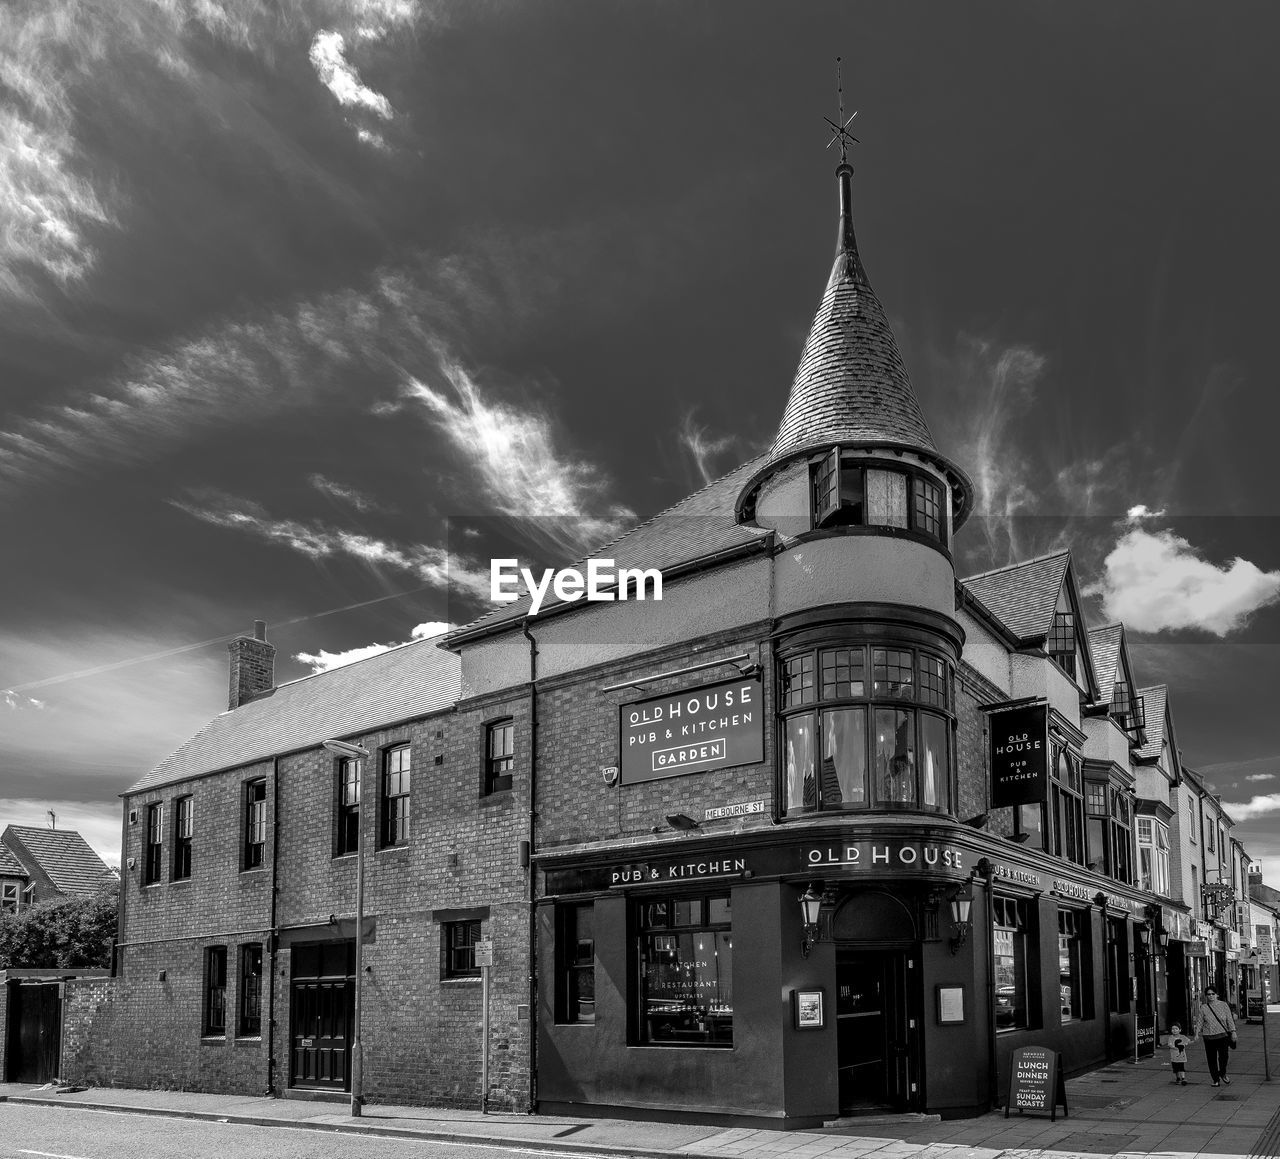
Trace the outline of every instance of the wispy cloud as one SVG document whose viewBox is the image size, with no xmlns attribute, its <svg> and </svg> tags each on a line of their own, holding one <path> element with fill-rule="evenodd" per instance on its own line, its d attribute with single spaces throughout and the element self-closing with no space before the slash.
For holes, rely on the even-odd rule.
<svg viewBox="0 0 1280 1159">
<path fill-rule="evenodd" d="M 1129 524 L 1103 562 L 1103 575 L 1084 589 L 1085 594 L 1101 596 L 1105 617 L 1121 620 L 1134 631 L 1151 633 L 1191 628 L 1202 629 L 1222 638 L 1244 626 L 1253 613 L 1280 600 L 1280 572 L 1264 572 L 1253 563 L 1238 557 L 1222 566 L 1205 559 L 1189 541 L 1169 530 L 1151 531 L 1140 525 L 1149 514 L 1145 507 L 1134 507 Z"/>
<path fill-rule="evenodd" d="M 716 437 L 710 436 L 708 428 L 696 422 L 694 413 L 691 409 L 683 415 L 679 430 L 679 441 L 692 457 L 696 468 L 704 484 L 711 483 L 720 473 L 715 466 L 715 460 L 736 446 L 739 440 L 733 433 Z"/>
<path fill-rule="evenodd" d="M 346 57 L 347 47 L 342 33 L 326 28 L 317 33 L 310 46 L 309 59 L 320 81 L 343 107 L 356 114 L 370 114 L 384 121 L 391 121 L 396 114 L 387 97 L 362 83 L 358 70 Z M 386 147 L 386 142 L 380 132 L 349 118 L 360 140 L 379 147 Z M 369 39 L 381 36 L 381 32 L 371 28 L 365 30 Z"/>
<path fill-rule="evenodd" d="M 1261 773 L 1248 775 L 1243 779 L 1248 782 L 1264 782 L 1276 779 L 1276 775 L 1268 773 Z"/>
<path fill-rule="evenodd" d="M 409 641 L 400 641 L 392 643 L 376 643 L 358 647 L 334 654 L 324 650 L 313 653 L 302 652 L 294 654 L 294 659 L 311 667 L 313 673 L 318 673 L 384 653 Z M 410 633 L 410 641 L 435 638 L 454 626 L 444 622 L 427 622 L 415 626 Z"/>
<path fill-rule="evenodd" d="M 442 385 L 436 388 L 410 375 L 404 386 L 405 397 L 422 405 L 430 419 L 477 474 L 496 513 L 514 517 L 535 517 L 529 528 L 558 548 L 574 552 L 588 550 L 615 536 L 625 522 L 635 516 L 626 506 L 603 499 L 610 489 L 610 480 L 597 466 L 559 451 L 551 419 L 539 409 L 518 407 L 491 397 L 465 368 L 441 349 L 438 353 Z"/>
<path fill-rule="evenodd" d="M 1280 792 L 1266 795 L 1253 796 L 1247 803 L 1232 803 L 1224 802 L 1223 807 L 1235 821 L 1242 822 L 1274 813 L 1280 813 Z"/>
<path fill-rule="evenodd" d="M 318 491 L 351 507 L 358 512 L 363 513 L 386 510 L 381 504 L 353 487 L 341 484 L 317 473 L 310 476 L 308 481 Z"/>
</svg>

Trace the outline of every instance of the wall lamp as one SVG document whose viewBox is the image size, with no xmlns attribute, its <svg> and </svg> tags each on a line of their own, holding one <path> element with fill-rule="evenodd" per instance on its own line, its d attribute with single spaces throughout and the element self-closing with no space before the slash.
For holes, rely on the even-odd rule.
<svg viewBox="0 0 1280 1159">
<path fill-rule="evenodd" d="M 683 813 L 678 813 L 665 816 L 666 823 L 673 829 L 684 832 L 696 830 L 700 828 L 700 823 L 696 820 Z"/>
<path fill-rule="evenodd" d="M 799 899 L 802 913 L 803 931 L 801 948 L 802 956 L 808 958 L 813 945 L 819 940 L 819 921 L 821 909 L 824 899 L 823 893 L 815 883 L 810 883 Z"/>
<path fill-rule="evenodd" d="M 957 890 L 949 900 L 953 933 L 949 941 L 949 947 L 952 955 L 956 955 L 967 939 L 971 929 L 971 914 L 973 898 L 971 888 L 967 886 L 964 891 Z"/>
</svg>

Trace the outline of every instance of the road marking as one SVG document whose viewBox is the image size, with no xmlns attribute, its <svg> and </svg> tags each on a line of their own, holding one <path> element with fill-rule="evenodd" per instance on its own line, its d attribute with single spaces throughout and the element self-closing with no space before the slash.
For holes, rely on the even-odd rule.
<svg viewBox="0 0 1280 1159">
<path fill-rule="evenodd" d="M 46 1157 L 46 1159 L 86 1159 L 86 1157 L 74 1156 L 55 1153 L 50 1153 L 26 1149 L 18 1149 L 18 1153 L 22 1154 Z"/>
</svg>

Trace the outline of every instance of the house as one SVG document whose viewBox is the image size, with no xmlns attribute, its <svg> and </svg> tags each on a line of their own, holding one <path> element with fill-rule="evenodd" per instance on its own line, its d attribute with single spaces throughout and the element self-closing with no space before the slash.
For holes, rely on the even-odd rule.
<svg viewBox="0 0 1280 1159">
<path fill-rule="evenodd" d="M 22 901 L 23 905 L 50 899 L 91 896 L 116 881 L 116 875 L 77 831 L 45 827 L 10 825 L 0 835 L 0 879 L 12 879 L 6 868 L 5 853 L 26 878 Z M 5 902 L 6 908 L 10 891 L 6 880 Z"/>
</svg>

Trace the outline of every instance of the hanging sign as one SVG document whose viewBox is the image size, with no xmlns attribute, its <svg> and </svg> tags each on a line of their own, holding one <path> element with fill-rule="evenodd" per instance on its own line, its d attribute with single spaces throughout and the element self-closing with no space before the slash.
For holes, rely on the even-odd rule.
<svg viewBox="0 0 1280 1159">
<path fill-rule="evenodd" d="M 1005 1115 L 1007 1119 L 1012 1108 L 1022 1113 L 1043 1114 L 1048 1113 L 1052 1121 L 1056 1119 L 1056 1108 L 1060 1104 L 1066 1116 L 1067 1104 L 1060 1054 L 1043 1047 L 1024 1047 L 1013 1051 Z"/>
<path fill-rule="evenodd" d="M 728 767 L 758 763 L 763 760 L 764 723 L 762 685 L 758 678 L 736 680 L 620 705 L 620 748 L 621 784 L 625 785 Z"/>
<path fill-rule="evenodd" d="M 997 808 L 1025 804 L 1042 803 L 1046 798 L 1049 761 L 1048 722 L 1048 709 L 1046 705 L 1033 705 L 1027 707 L 992 713 L 989 718 L 991 785 L 991 808 Z"/>
</svg>

